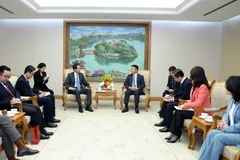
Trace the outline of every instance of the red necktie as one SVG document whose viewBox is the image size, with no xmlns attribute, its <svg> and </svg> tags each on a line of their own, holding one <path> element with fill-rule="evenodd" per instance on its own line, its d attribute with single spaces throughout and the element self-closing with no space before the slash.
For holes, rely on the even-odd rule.
<svg viewBox="0 0 240 160">
<path fill-rule="evenodd" d="M 7 90 L 12 96 L 13 97 L 15 98 L 15 96 L 10 89 L 7 84 L 3 84 L 6 86 Z"/>
</svg>

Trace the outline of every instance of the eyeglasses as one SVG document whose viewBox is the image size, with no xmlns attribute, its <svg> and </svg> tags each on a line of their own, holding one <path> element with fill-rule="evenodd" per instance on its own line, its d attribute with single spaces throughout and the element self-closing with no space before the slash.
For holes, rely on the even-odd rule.
<svg viewBox="0 0 240 160">
<path fill-rule="evenodd" d="M 11 75 L 3 75 L 3 74 L 1 75 L 8 79 L 11 78 Z"/>
</svg>

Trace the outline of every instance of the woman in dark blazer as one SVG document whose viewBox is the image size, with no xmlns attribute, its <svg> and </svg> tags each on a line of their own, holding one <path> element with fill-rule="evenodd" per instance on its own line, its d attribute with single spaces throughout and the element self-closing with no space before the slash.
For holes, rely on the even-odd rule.
<svg viewBox="0 0 240 160">
<path fill-rule="evenodd" d="M 38 89 L 42 91 L 50 92 L 53 96 L 54 92 L 52 90 L 47 87 L 46 83 L 47 83 L 49 79 L 49 75 L 48 77 L 46 71 L 45 73 L 46 65 L 45 63 L 41 63 L 37 66 L 38 69 L 39 70 L 34 73 L 34 87 L 32 88 L 37 89 Z"/>
</svg>

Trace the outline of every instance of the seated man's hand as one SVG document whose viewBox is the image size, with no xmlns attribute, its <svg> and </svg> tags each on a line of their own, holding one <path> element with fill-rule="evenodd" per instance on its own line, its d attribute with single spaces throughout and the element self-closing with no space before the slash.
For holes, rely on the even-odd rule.
<svg viewBox="0 0 240 160">
<path fill-rule="evenodd" d="M 11 104 L 21 103 L 20 99 L 18 98 L 14 98 L 10 101 L 10 105 Z"/>
<path fill-rule="evenodd" d="M 77 88 L 70 87 L 69 90 L 75 91 L 76 89 Z"/>
<path fill-rule="evenodd" d="M 170 96 L 166 98 L 165 97 L 164 101 L 169 102 L 173 102 L 173 97 Z"/>
<path fill-rule="evenodd" d="M 175 91 L 172 89 L 168 89 L 169 92 L 172 93 Z"/>
<path fill-rule="evenodd" d="M 93 87 L 89 85 L 88 87 L 91 89 Z"/>
<path fill-rule="evenodd" d="M 43 97 L 47 94 L 45 92 L 41 92 L 43 93 L 39 94 L 39 97 Z"/>
</svg>

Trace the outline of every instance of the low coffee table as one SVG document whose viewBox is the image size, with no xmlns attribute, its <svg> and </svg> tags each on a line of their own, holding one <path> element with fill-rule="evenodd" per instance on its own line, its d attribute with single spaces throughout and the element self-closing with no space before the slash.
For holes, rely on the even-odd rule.
<svg viewBox="0 0 240 160">
<path fill-rule="evenodd" d="M 100 96 L 109 97 L 113 97 L 114 108 L 116 111 L 116 107 L 117 95 L 117 91 L 115 90 L 95 90 L 95 97 L 96 105 L 95 109 L 99 108 L 98 107 L 98 103 L 99 99 Z"/>
</svg>

